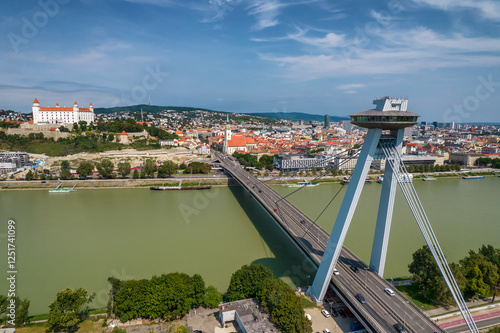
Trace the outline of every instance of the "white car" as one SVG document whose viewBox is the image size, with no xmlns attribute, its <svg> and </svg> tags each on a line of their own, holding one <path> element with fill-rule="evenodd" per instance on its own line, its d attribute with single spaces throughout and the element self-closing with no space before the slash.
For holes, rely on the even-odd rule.
<svg viewBox="0 0 500 333">
<path fill-rule="evenodd" d="M 328 311 L 324 309 L 320 311 L 322 312 L 321 313 L 326 317 L 330 317 L 330 315 Z"/>
<path fill-rule="evenodd" d="M 395 296 L 395 294 L 393 290 L 389 288 L 385 288 L 385 292 L 389 295 L 391 296 Z"/>
<path fill-rule="evenodd" d="M 330 330 L 326 328 L 323 330 L 323 333 L 330 333 Z"/>
<path fill-rule="evenodd" d="M 337 269 L 334 269 L 333 272 L 334 275 L 339 275 L 339 273 Z"/>
<path fill-rule="evenodd" d="M 305 314 L 305 317 L 310 321 L 312 321 L 312 319 L 310 315 L 309 314 Z"/>
</svg>

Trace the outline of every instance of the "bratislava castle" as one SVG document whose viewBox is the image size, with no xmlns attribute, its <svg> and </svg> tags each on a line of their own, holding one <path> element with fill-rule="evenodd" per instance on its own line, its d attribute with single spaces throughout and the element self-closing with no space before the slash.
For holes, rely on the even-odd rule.
<svg viewBox="0 0 500 333">
<path fill-rule="evenodd" d="M 89 108 L 80 108 L 75 100 L 73 107 L 61 107 L 57 103 L 55 107 L 41 107 L 39 102 L 36 98 L 33 103 L 32 112 L 33 110 L 33 120 L 34 124 L 42 125 L 47 124 L 61 124 L 61 125 L 77 123 L 80 121 L 85 121 L 89 124 L 94 121 L 95 116 L 92 103 L 91 102 Z"/>
</svg>

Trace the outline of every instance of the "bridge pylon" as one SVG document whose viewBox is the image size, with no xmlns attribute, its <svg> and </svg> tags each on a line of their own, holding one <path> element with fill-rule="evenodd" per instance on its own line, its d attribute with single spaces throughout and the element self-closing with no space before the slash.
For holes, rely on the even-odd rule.
<svg viewBox="0 0 500 333">
<path fill-rule="evenodd" d="M 321 303 L 324 298 L 351 222 L 370 168 L 374 159 L 383 159 L 385 156 L 380 144 L 381 142 L 394 148 L 401 154 L 401 151 L 405 127 L 413 126 L 417 122 L 418 115 L 406 111 L 408 100 L 392 99 L 385 97 L 374 101 L 377 106 L 376 109 L 360 112 L 351 116 L 352 124 L 368 128 L 367 134 L 341 206 L 312 286 L 307 291 L 308 296 L 317 303 Z M 374 238 L 371 255 L 370 268 L 382 277 L 384 269 L 394 205 L 398 172 L 392 169 L 391 163 L 386 163 Z M 390 130 L 389 134 L 382 134 L 383 130 Z"/>
</svg>

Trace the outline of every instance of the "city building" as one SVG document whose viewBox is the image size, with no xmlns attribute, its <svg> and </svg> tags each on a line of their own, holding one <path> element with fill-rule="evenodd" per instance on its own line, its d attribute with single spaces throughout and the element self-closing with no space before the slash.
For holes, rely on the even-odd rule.
<svg viewBox="0 0 500 333">
<path fill-rule="evenodd" d="M 7 174 L 15 171 L 19 168 L 30 165 L 30 159 L 29 155 L 25 152 L 16 152 L 2 151 L 0 154 L 0 174 Z"/>
<path fill-rule="evenodd" d="M 325 116 L 324 127 L 325 129 L 329 129 L 330 127 L 330 115 L 326 114 Z"/>
<path fill-rule="evenodd" d="M 218 318 L 223 329 L 230 322 L 234 327 L 235 331 L 245 333 L 280 332 L 274 324 L 269 319 L 269 315 L 261 310 L 259 305 L 255 299 L 247 299 L 220 304 L 219 309 Z"/>
<path fill-rule="evenodd" d="M 327 167 L 328 162 L 325 156 L 318 156 L 296 155 L 279 155 L 278 157 L 274 156 L 274 164 L 276 169 L 283 171 L 296 171 L 309 169 L 316 168 L 323 168 Z"/>
<path fill-rule="evenodd" d="M 94 122 L 95 117 L 92 103 L 90 103 L 89 108 L 80 108 L 75 100 L 73 107 L 61 107 L 57 103 L 55 107 L 41 107 L 39 101 L 35 99 L 32 106 L 33 118 L 33 124 L 38 125 L 53 124 L 66 125 L 81 122 L 79 121 L 84 121 L 88 124 Z"/>
</svg>

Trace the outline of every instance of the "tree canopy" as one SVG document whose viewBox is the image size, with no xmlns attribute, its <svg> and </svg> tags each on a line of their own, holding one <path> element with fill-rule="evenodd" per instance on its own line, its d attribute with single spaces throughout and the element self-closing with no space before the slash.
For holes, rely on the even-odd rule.
<svg viewBox="0 0 500 333">
<path fill-rule="evenodd" d="M 114 165 L 112 161 L 108 159 L 103 159 L 101 162 L 96 165 L 97 168 L 100 175 L 104 178 L 110 178 L 114 168 Z"/>
<path fill-rule="evenodd" d="M 86 162 L 82 162 L 76 170 L 78 174 L 82 177 L 86 177 L 93 174 L 92 173 L 94 166 L 92 163 Z"/>
<path fill-rule="evenodd" d="M 49 305 L 50 312 L 49 313 L 49 318 L 47 324 L 48 325 L 47 332 L 69 332 L 76 331 L 78 324 L 82 321 L 82 317 L 87 313 L 88 309 L 87 307 L 93 299 L 95 295 L 93 294 L 88 294 L 87 290 L 82 288 L 74 289 L 68 288 L 57 293 L 56 300 Z"/>
<path fill-rule="evenodd" d="M 200 162 L 192 162 L 185 168 L 184 173 L 187 174 L 207 174 L 210 172 L 211 168 L 210 164 Z"/>
<path fill-rule="evenodd" d="M 267 281 L 274 278 L 272 271 L 268 268 L 260 264 L 255 264 L 253 265 L 245 265 L 232 274 L 229 286 L 227 292 L 227 297 L 229 301 L 256 297 L 258 293 L 262 290 Z"/>
<path fill-rule="evenodd" d="M 173 174 L 177 172 L 177 164 L 172 161 L 164 161 L 158 168 L 158 178 L 164 178 L 169 177 Z"/>
<path fill-rule="evenodd" d="M 182 273 L 172 273 L 159 276 L 154 276 L 150 279 L 124 281 L 111 277 L 107 280 L 111 285 L 111 289 L 109 307 L 109 311 L 115 314 L 123 322 L 136 318 L 153 319 L 162 318 L 168 320 L 174 319 L 183 316 L 192 308 L 204 304 L 206 291 L 204 280 L 200 275 L 196 274 L 192 276 Z"/>
<path fill-rule="evenodd" d="M 278 279 L 269 279 L 258 296 L 258 300 L 263 309 L 271 315 L 270 318 L 283 333 L 312 333 L 312 328 L 311 323 L 305 316 L 302 301 L 286 283 Z"/>
<path fill-rule="evenodd" d="M 498 294 L 500 285 L 500 250 L 490 245 L 483 245 L 477 252 L 470 250 L 467 256 L 460 260 L 458 264 L 454 263 L 449 264 L 451 270 L 459 287 L 466 297 L 470 299 Z M 413 261 L 409 266 L 409 270 L 413 275 L 413 280 L 418 283 L 418 289 L 421 296 L 430 301 L 440 304 L 449 304 L 452 300 L 451 295 L 434 260 L 428 247 L 424 246 L 413 254 Z"/>
</svg>

